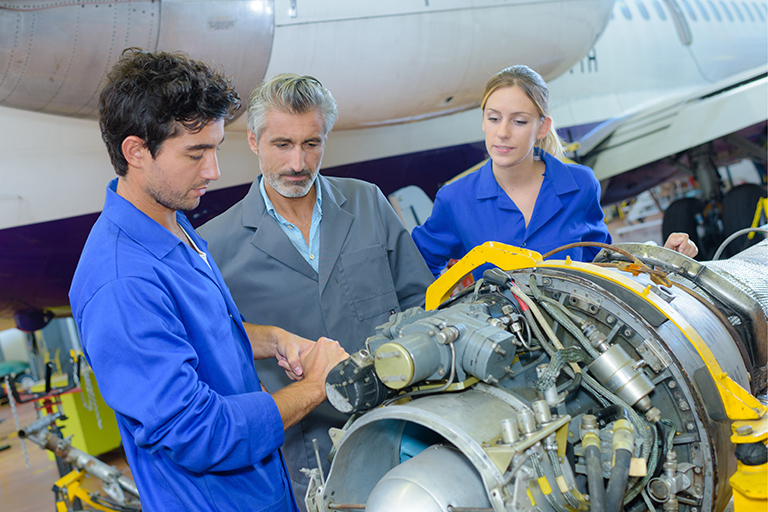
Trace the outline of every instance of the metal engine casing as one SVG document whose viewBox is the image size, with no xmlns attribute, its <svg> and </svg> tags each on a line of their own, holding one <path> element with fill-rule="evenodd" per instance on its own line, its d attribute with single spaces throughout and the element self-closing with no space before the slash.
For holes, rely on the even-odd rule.
<svg viewBox="0 0 768 512">
<path fill-rule="evenodd" d="M 340 506 L 366 505 L 369 510 L 434 510 L 414 501 L 410 508 L 394 498 L 399 487 L 407 495 L 435 497 L 429 506 L 501 511 L 588 509 L 580 426 L 585 415 L 609 409 L 587 381 L 600 380 L 635 410 L 629 411 L 635 428 L 632 455 L 676 491 L 674 509 L 666 497 L 653 495 L 648 485 L 655 475 L 630 477 L 625 505 L 652 503 L 657 509 L 722 512 L 731 495 L 728 477 L 737 469 L 730 429 L 735 414 L 764 414 L 766 409 L 757 402 L 724 399 L 724 385 L 756 396 L 765 390 L 766 316 L 768 248 L 765 242 L 727 262 L 699 263 L 665 249 L 637 244 L 621 246 L 658 270 L 655 275 L 575 262 L 549 261 L 506 272 L 523 294 L 557 302 L 592 328 L 583 328 L 609 350 L 592 352 L 591 364 L 600 359 L 610 362 L 593 375 L 588 364 L 582 364 L 583 382 L 566 397 L 562 391 L 573 382 L 565 367 L 556 381 L 560 394 L 542 394 L 536 387 L 542 368 L 553 359 L 544 350 L 528 351 L 497 320 L 514 308 L 522 317 L 520 301 L 497 282 L 445 302 L 438 310 L 400 313 L 378 329 L 367 345 L 374 358 L 379 348 L 418 332 L 420 336 L 434 337 L 441 329 L 454 326 L 461 334 L 454 343 L 457 355 L 454 369 L 456 386 L 431 395 L 429 389 L 393 388 L 389 402 L 358 417 L 340 437 L 325 485 L 311 486 L 307 499 L 309 510 L 332 510 Z M 663 444 L 654 433 L 654 408 L 663 420 L 672 422 L 675 431 L 672 444 L 681 476 L 675 480 L 661 472 Z M 505 345 L 503 358 L 487 344 L 485 348 L 501 359 L 481 368 L 462 362 L 460 352 L 479 345 L 477 332 L 501 331 L 481 338 Z M 438 343 L 436 348 L 412 355 L 431 370 L 413 380 L 444 378 L 451 364 L 448 349 Z M 613 421 L 607 421 L 598 428 L 604 477 L 610 475 Z M 577 337 L 542 307 L 541 315 L 565 348 L 581 346 Z M 451 474 L 450 499 L 439 476 L 450 458 L 463 460 Z M 431 447 L 406 460 L 400 446 L 415 439 Z M 504 435 L 502 424 L 511 418 L 517 426 L 512 439 Z M 617 262 L 616 256 L 604 251 L 596 260 Z M 659 285 L 658 268 L 667 273 Z M 471 375 L 484 382 L 466 381 Z M 764 272 L 756 275 L 754 264 Z"/>
</svg>

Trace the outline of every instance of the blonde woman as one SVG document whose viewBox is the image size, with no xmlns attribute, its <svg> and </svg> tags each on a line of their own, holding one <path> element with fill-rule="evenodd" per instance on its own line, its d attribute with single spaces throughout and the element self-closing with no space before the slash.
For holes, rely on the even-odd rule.
<svg viewBox="0 0 768 512">
<path fill-rule="evenodd" d="M 481 104 L 483 115 L 482 123 L 489 160 L 481 169 L 439 189 L 432 213 L 425 223 L 413 230 L 413 238 L 433 274 L 437 276 L 450 258 L 460 258 L 476 246 L 488 241 L 496 241 L 543 253 L 569 243 L 589 241 L 611 243 L 612 239 L 605 224 L 603 211 L 600 205 L 600 185 L 590 168 L 577 164 L 567 164 L 559 160 L 563 153 L 562 145 L 549 114 L 549 91 L 542 77 L 528 66 L 518 65 L 503 70 L 491 78 L 486 85 Z M 685 233 L 671 234 L 665 246 L 692 257 L 698 251 Z M 558 253 L 558 259 L 568 256 L 577 261 L 591 261 L 600 249 L 596 247 L 576 247 Z"/>
</svg>

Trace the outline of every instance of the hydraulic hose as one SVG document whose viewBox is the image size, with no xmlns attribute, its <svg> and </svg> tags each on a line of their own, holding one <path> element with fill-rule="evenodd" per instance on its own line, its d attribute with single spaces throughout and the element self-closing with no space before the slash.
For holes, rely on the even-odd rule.
<svg viewBox="0 0 768 512">
<path fill-rule="evenodd" d="M 601 441 L 599 435 L 597 419 L 594 415 L 588 414 L 582 415 L 582 423 L 580 428 L 582 440 L 582 451 L 586 461 L 587 476 L 590 506 L 590 512 L 605 512 L 605 486 L 602 467 L 601 452 Z"/>
<path fill-rule="evenodd" d="M 624 419 L 631 422 L 631 417 L 629 411 L 624 407 L 618 404 L 614 404 L 608 406 L 597 412 L 595 414 L 596 419 L 601 423 L 605 425 L 616 419 Z"/>
<path fill-rule="evenodd" d="M 606 493 L 606 512 L 620 512 L 622 509 L 623 501 L 628 480 L 631 455 L 629 450 L 620 449 L 615 451 L 615 462 L 612 468 L 609 482 Z"/>
<path fill-rule="evenodd" d="M 630 464 L 632 456 L 633 438 L 632 426 L 628 420 L 620 419 L 615 422 L 614 427 L 613 442 L 614 462 L 606 492 L 605 507 L 606 512 L 621 512 L 628 481 Z"/>
<path fill-rule="evenodd" d="M 657 431 L 653 428 L 645 428 L 649 423 L 635 411 L 625 402 L 607 390 L 593 378 L 587 374 L 584 374 L 582 385 L 585 389 L 592 390 L 593 394 L 601 403 L 605 401 L 605 407 L 609 407 L 609 401 L 618 406 L 629 415 L 631 422 L 638 431 L 643 439 L 639 455 L 647 461 L 647 474 L 634 484 L 627 492 L 625 499 L 625 503 L 632 501 L 641 491 L 652 477 L 658 461 Z M 674 434 L 674 428 L 669 432 Z M 669 436 L 667 444 L 671 443 Z M 665 424 L 669 426 L 670 422 Z"/>
<path fill-rule="evenodd" d="M 590 512 L 605 512 L 605 488 L 599 448 L 597 445 L 589 445 L 584 448 L 584 452 L 586 459 L 586 464 L 590 502 Z"/>
<path fill-rule="evenodd" d="M 578 373 L 575 377 L 562 391 L 564 395 L 564 400 L 569 403 L 576 395 L 577 391 L 581 388 L 582 374 Z"/>
<path fill-rule="evenodd" d="M 668 448 L 667 439 L 667 435 L 664 428 L 664 424 L 660 421 L 655 424 L 661 445 L 659 453 L 657 466 L 653 474 L 654 479 L 660 475 L 663 465 L 662 463 L 665 459 Z"/>
</svg>

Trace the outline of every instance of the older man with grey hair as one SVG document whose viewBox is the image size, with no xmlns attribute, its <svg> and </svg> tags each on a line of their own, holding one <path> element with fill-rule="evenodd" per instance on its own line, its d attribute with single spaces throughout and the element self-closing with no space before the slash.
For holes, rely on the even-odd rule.
<svg viewBox="0 0 768 512">
<path fill-rule="evenodd" d="M 315 78 L 283 73 L 259 85 L 248 98 L 248 144 L 258 157 L 261 173 L 243 200 L 199 229 L 219 267 L 245 320 L 278 326 L 304 337 L 326 336 L 339 341 L 350 354 L 364 347 L 365 339 L 394 313 L 420 304 L 433 277 L 403 225 L 377 186 L 356 179 L 324 177 L 319 172 L 327 137 L 337 118 L 336 104 L 330 92 Z M 316 467 L 312 441 L 318 439 L 326 475 L 330 465 L 324 460 L 332 445 L 328 432 L 329 427 L 342 427 L 347 418 L 325 402 L 298 424 L 287 430 L 284 452 L 297 501 L 302 505 L 308 482 L 300 469 Z M 277 364 L 256 362 L 258 374 L 268 390 L 272 392 L 290 383 Z"/>
</svg>

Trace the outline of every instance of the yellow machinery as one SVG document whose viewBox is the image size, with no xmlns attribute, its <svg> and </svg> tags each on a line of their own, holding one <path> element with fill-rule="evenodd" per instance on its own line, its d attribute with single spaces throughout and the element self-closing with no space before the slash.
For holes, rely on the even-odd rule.
<svg viewBox="0 0 768 512">
<path fill-rule="evenodd" d="M 131 479 L 122 475 L 120 471 L 73 445 L 71 436 L 64 438 L 61 433 L 61 423 L 69 419 L 66 426 L 82 437 L 87 433 L 88 439 L 79 441 L 79 445 L 98 454 L 119 445 L 119 438 L 113 413 L 106 418 L 109 428 L 106 435 L 99 435 L 103 427 L 98 404 L 102 403 L 101 411 L 108 411 L 91 380 L 90 371 L 81 372 L 82 357 L 72 351 L 72 370 L 63 386 L 53 387 L 53 363 L 47 363 L 44 383 L 40 389 L 20 394 L 9 375 L 4 378 L 7 394 L 17 423 L 16 404 L 34 401 L 40 418 L 18 431 L 22 449 L 27 459 L 24 440 L 28 440 L 49 451 L 56 461 L 61 477 L 53 486 L 57 511 L 83 510 L 83 503 L 90 509 L 103 510 L 137 511 L 141 509 L 136 485 Z M 89 492 L 81 485 L 88 474 L 100 480 L 105 495 Z M 72 393 L 81 394 L 80 383 L 85 388 L 89 397 L 88 404 L 84 399 L 79 402 L 73 399 Z M 74 410 L 72 418 L 67 418 L 61 410 L 65 401 L 68 408 Z M 90 416 L 95 421 L 87 421 Z M 81 382 L 83 377 L 89 380 Z"/>
<path fill-rule="evenodd" d="M 56 496 L 56 512 L 66 512 L 70 510 L 82 510 L 81 505 L 86 504 L 92 509 L 108 511 L 108 510 L 137 511 L 141 508 L 138 499 L 138 491 L 134 482 L 114 467 L 108 465 L 96 458 L 72 446 L 69 438 L 62 438 L 54 427 L 63 416 L 60 411 L 42 417 L 18 432 L 19 438 L 29 440 L 55 454 L 58 458 L 71 466 L 72 470 L 55 482 L 53 489 Z M 105 496 L 88 492 L 82 485 L 87 474 L 101 480 Z"/>
</svg>

